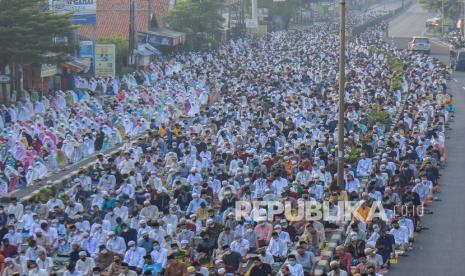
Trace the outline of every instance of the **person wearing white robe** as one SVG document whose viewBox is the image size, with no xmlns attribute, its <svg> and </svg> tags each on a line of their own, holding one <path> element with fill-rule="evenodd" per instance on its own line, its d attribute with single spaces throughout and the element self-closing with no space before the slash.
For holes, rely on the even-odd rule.
<svg viewBox="0 0 465 276">
<path fill-rule="evenodd" d="M 22 217 L 19 220 L 25 230 L 30 231 L 31 231 L 32 228 L 34 224 L 34 217 L 33 219 L 34 214 L 31 210 L 31 208 L 30 207 L 26 207 L 26 210 Z"/>
<path fill-rule="evenodd" d="M 133 198 L 135 190 L 132 184 L 125 182 L 124 182 L 116 192 L 116 193 L 122 195 L 126 195 L 130 197 L 128 198 Z"/>
<path fill-rule="evenodd" d="M 128 208 L 120 203 L 119 201 L 116 202 L 116 206 L 113 210 L 115 214 L 115 215 L 119 216 L 122 220 L 123 221 L 128 221 Z"/>
<path fill-rule="evenodd" d="M 13 198 L 13 202 L 9 205 L 7 210 L 7 214 L 12 214 L 16 217 L 15 218 L 19 220 L 23 215 L 24 210 L 24 206 L 22 203 L 18 202 L 16 198 Z"/>
<path fill-rule="evenodd" d="M 140 269 L 143 267 L 144 263 L 144 257 L 147 253 L 145 249 L 136 245 L 135 241 L 130 241 L 128 244 L 129 249 L 126 252 L 124 258 L 124 262 L 128 263 L 129 266 L 136 267 Z"/>
<path fill-rule="evenodd" d="M 74 150 L 74 144 L 71 137 L 69 136 L 67 136 L 63 142 L 62 148 L 61 148 L 62 150 L 65 154 L 68 159 L 68 162 L 71 162 Z"/>
<path fill-rule="evenodd" d="M 25 103 L 18 105 L 18 120 L 22 122 L 24 122 L 30 119 L 30 115 L 27 109 L 27 107 Z"/>
<path fill-rule="evenodd" d="M 27 173 L 26 174 L 26 180 L 27 186 L 31 185 L 37 178 L 36 172 L 32 166 L 31 165 L 28 169 Z"/>
<path fill-rule="evenodd" d="M 54 211 L 55 206 L 57 206 L 61 209 L 64 209 L 65 207 L 62 200 L 54 197 L 52 197 L 52 198 L 48 200 L 46 204 L 49 211 L 50 212 Z"/>
<path fill-rule="evenodd" d="M 11 119 L 12 122 L 16 122 L 17 120 L 17 112 L 15 107 L 10 107 L 9 106 L 8 111 L 10 115 Z"/>
<path fill-rule="evenodd" d="M 48 170 L 46 166 L 42 163 L 38 161 L 37 161 L 34 166 L 35 175 L 37 180 L 43 179 L 43 178 L 47 176 L 48 172 Z"/>
<path fill-rule="evenodd" d="M 357 167 L 357 176 L 360 176 L 365 177 L 370 175 L 371 174 L 372 166 L 372 162 L 370 158 L 366 158 L 365 154 L 362 154 L 361 157 L 362 159 L 359 160 Z"/>
<path fill-rule="evenodd" d="M 103 229 L 101 224 L 95 223 L 94 223 L 91 228 L 91 237 L 99 243 L 97 244 L 105 244 L 106 241 L 108 236 L 108 231 L 107 231 Z"/>
<path fill-rule="evenodd" d="M 4 179 L 0 179 L 0 196 L 4 196 L 8 194 L 8 184 Z"/>
<path fill-rule="evenodd" d="M 150 201 L 145 201 L 144 204 L 144 206 L 140 212 L 140 217 L 143 219 L 148 221 L 154 219 L 158 219 L 159 215 L 159 211 L 157 207 L 158 206 L 152 205 L 151 206 Z"/>
<path fill-rule="evenodd" d="M 98 186 L 102 191 L 106 191 L 114 188 L 116 184 L 116 178 L 114 175 L 108 174 L 108 172 L 104 170 L 103 172 L 102 170 L 102 175 L 99 181 Z"/>
<path fill-rule="evenodd" d="M 96 255 L 98 252 L 98 248 L 100 241 L 94 238 L 95 237 L 90 237 L 88 233 L 86 233 L 85 232 L 84 237 L 80 244 L 80 248 L 89 252 L 89 253 L 92 257 Z"/>
<path fill-rule="evenodd" d="M 34 112 L 37 114 L 44 114 L 46 112 L 45 108 L 45 104 L 41 101 L 37 101 L 35 105 Z"/>
<path fill-rule="evenodd" d="M 115 253 L 123 255 L 126 251 L 126 245 L 124 240 L 122 237 L 116 236 L 114 232 L 109 232 L 108 235 L 108 239 L 106 243 L 106 247 L 111 251 Z"/>
</svg>

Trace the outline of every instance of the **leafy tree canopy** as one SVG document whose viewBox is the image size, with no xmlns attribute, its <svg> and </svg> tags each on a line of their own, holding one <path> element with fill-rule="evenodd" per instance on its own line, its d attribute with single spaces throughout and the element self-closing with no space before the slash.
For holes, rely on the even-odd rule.
<svg viewBox="0 0 465 276">
<path fill-rule="evenodd" d="M 274 0 L 259 0 L 258 3 L 259 7 L 268 8 L 270 18 L 277 16 L 282 17 L 286 29 L 288 29 L 290 21 L 300 6 L 304 5 L 302 0 L 288 0 L 280 2 L 274 2 Z"/>
<path fill-rule="evenodd" d="M 463 1 L 464 0 L 443 0 L 444 2 L 444 12 L 446 16 L 447 17 L 457 19 L 455 18 L 460 18 L 460 6 Z M 440 12 L 442 11 L 442 0 L 418 0 L 419 3 L 426 9 L 432 10 Z"/>
<path fill-rule="evenodd" d="M 48 52 L 61 52 L 71 50 L 64 43 L 53 43 L 53 37 L 70 37 L 75 27 L 71 22 L 72 13 L 60 14 L 48 10 L 48 1 L 42 0 L 0 0 L 0 66 L 4 66 L 11 62 L 21 62 L 25 63 L 32 62 L 39 62 L 45 59 L 42 55 Z"/>
<path fill-rule="evenodd" d="M 224 19 L 220 13 L 223 3 L 221 0 L 179 0 L 173 9 L 169 11 L 165 18 L 165 21 L 168 27 L 177 30 L 184 32 L 196 34 L 199 33 L 205 33 L 214 37 L 217 37 L 223 29 L 222 23 L 224 22 Z"/>
</svg>

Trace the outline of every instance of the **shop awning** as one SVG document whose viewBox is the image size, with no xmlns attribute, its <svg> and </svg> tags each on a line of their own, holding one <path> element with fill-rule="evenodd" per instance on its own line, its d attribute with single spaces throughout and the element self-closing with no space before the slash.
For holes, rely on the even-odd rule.
<svg viewBox="0 0 465 276">
<path fill-rule="evenodd" d="M 144 56 L 148 56 L 155 55 L 160 56 L 162 55 L 160 51 L 154 47 L 147 43 L 143 43 L 145 44 L 139 44 L 137 50 L 135 51 L 137 55 L 138 54 Z"/>
<path fill-rule="evenodd" d="M 89 68 L 90 67 L 83 62 L 76 59 L 72 59 L 74 60 L 71 60 L 61 64 L 61 66 L 70 70 L 75 73 L 81 73 L 79 72 L 87 71 Z"/>
<path fill-rule="evenodd" d="M 140 35 L 145 37 L 144 42 L 149 43 L 154 46 L 174 46 L 185 43 L 185 35 L 184 33 L 171 30 L 167 29 L 156 29 L 158 30 L 151 31 L 139 32 Z"/>
</svg>

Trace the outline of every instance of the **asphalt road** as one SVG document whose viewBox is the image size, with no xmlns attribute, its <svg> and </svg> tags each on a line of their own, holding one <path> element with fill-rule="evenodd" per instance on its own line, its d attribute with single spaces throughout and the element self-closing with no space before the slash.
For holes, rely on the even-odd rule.
<svg viewBox="0 0 465 276">
<path fill-rule="evenodd" d="M 424 225 L 430 228 L 421 232 L 416 238 L 413 250 L 409 252 L 409 257 L 400 257 L 399 263 L 389 272 L 388 276 L 403 276 L 408 275 L 417 276 L 436 276 L 440 275 L 455 276 L 461 276 L 465 275 L 463 267 L 464 261 L 463 256 L 465 252 L 465 218 L 464 214 L 465 208 L 465 185 L 464 181 L 465 177 L 465 138 L 465 72 L 454 72 L 452 81 L 447 84 L 456 100 L 457 109 L 455 119 L 451 125 L 452 129 L 447 134 L 451 137 L 445 141 L 449 153 L 448 166 L 441 172 L 442 176 L 440 180 L 442 185 L 439 196 L 442 201 L 434 202 L 432 209 L 435 214 L 423 217 Z M 403 14 L 393 20 L 390 25 L 390 33 L 396 45 L 405 49 L 408 39 L 412 36 L 423 36 L 425 20 L 436 15 L 421 10 L 418 5 L 414 5 Z M 449 62 L 447 45 L 441 44 L 436 40 L 432 40 L 432 55 L 440 59 L 444 62 Z"/>
</svg>

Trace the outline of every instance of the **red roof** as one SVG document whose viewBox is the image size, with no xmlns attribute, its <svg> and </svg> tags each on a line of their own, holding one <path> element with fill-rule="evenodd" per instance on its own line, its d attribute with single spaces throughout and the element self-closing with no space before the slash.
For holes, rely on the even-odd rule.
<svg viewBox="0 0 465 276">
<path fill-rule="evenodd" d="M 97 38 L 107 36 L 120 35 L 126 38 L 130 37 L 129 36 L 130 12 L 130 0 L 101 0 L 97 2 L 97 28 L 96 30 Z M 136 0 L 137 4 L 137 27 L 138 31 L 146 31 L 148 28 L 148 0 Z M 152 0 L 153 13 L 157 20 L 159 26 L 163 26 L 163 17 L 168 10 L 170 0 Z M 79 28 L 78 33 L 81 40 L 90 40 L 92 35 L 92 27 L 89 25 L 84 25 Z"/>
</svg>

